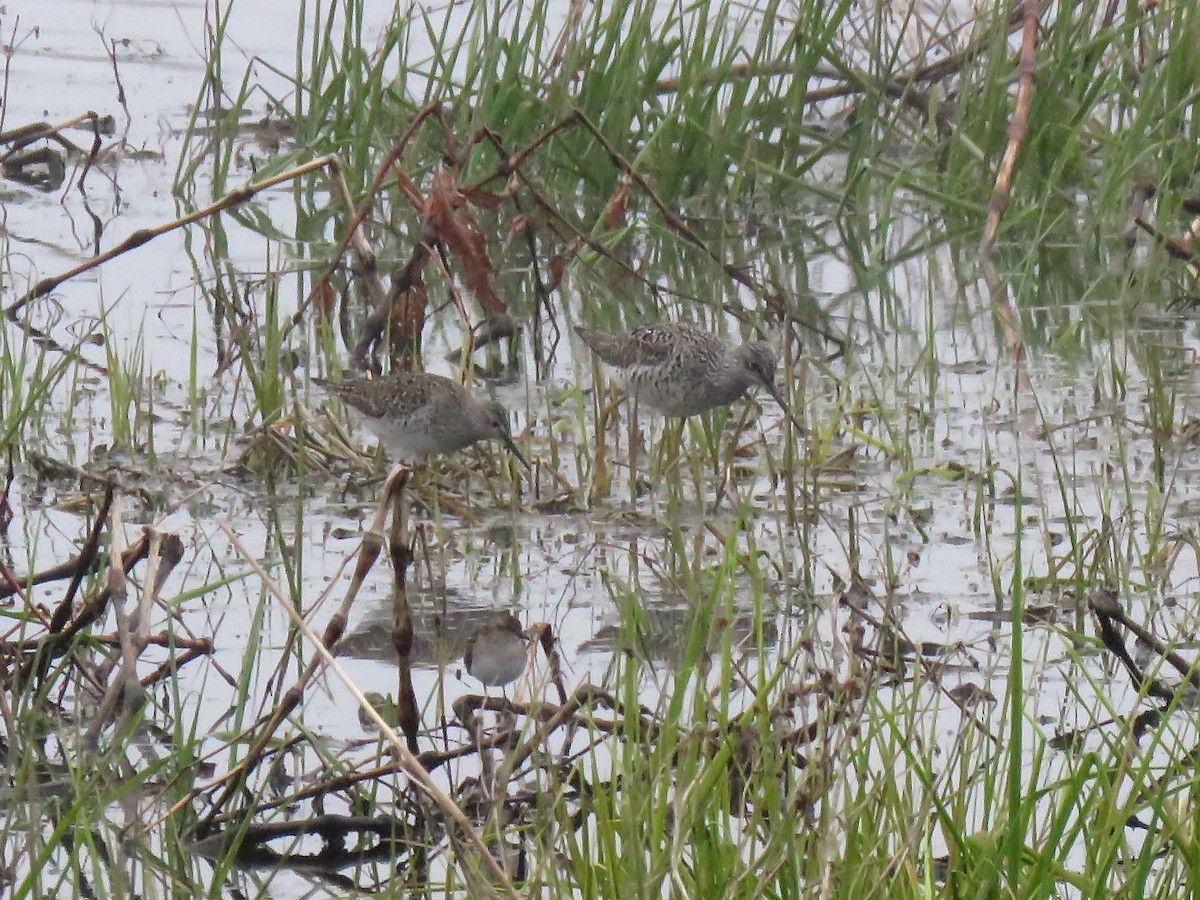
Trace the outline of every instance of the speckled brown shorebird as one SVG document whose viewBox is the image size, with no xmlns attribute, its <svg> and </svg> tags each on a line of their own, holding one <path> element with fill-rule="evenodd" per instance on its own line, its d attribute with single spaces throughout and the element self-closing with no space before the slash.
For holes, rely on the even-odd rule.
<svg viewBox="0 0 1200 900">
<path fill-rule="evenodd" d="M 671 417 L 687 417 L 733 403 L 754 386 L 762 387 L 772 396 L 792 422 L 803 431 L 774 381 L 779 360 L 769 346 L 759 341 L 749 341 L 733 348 L 707 332 L 688 325 L 664 323 L 641 326 L 625 333 L 610 333 L 577 326 L 575 331 L 602 361 L 613 368 L 629 393 L 637 398 L 639 403 Z"/>
<path fill-rule="evenodd" d="M 528 468 L 528 463 L 513 442 L 507 411 L 498 403 L 476 398 L 461 384 L 436 374 L 400 372 L 382 377 L 332 381 L 313 377 L 312 382 L 356 411 L 393 459 L 411 462 L 432 455 L 457 451 L 483 440 L 498 439 Z"/>
<path fill-rule="evenodd" d="M 464 658 L 464 664 L 469 674 L 487 686 L 502 686 L 516 680 L 524 671 L 527 660 L 527 636 L 518 619 L 510 611 L 495 612 L 484 624 L 471 635 Z"/>
</svg>

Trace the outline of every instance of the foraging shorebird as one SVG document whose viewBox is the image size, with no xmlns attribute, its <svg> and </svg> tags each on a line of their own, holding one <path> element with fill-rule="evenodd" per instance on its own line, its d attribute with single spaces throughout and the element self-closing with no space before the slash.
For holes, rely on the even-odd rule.
<svg viewBox="0 0 1200 900">
<path fill-rule="evenodd" d="M 576 332 L 604 363 L 613 368 L 626 389 L 639 403 L 671 417 L 688 417 L 735 402 L 751 387 L 758 386 L 767 391 L 796 426 L 802 429 L 775 383 L 778 359 L 769 346 L 758 340 L 731 347 L 709 333 L 689 325 L 665 323 L 641 326 L 625 333 L 610 333 L 578 326 Z"/>
<path fill-rule="evenodd" d="M 464 658 L 464 664 L 469 674 L 486 686 L 503 686 L 516 680 L 524 671 L 527 660 L 527 636 L 518 619 L 510 611 L 495 612 L 484 624 L 471 635 Z"/>
<path fill-rule="evenodd" d="M 314 383 L 356 411 L 394 460 L 414 461 L 433 455 L 457 451 L 483 440 L 498 439 L 527 468 L 528 463 L 513 442 L 507 411 L 498 403 L 478 399 L 459 383 L 435 374 L 401 372 L 378 378 L 362 378 L 340 381 L 312 378 Z"/>
</svg>

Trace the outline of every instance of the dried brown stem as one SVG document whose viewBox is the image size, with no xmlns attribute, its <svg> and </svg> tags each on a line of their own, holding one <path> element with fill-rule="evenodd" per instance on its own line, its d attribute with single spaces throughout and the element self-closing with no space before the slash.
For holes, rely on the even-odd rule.
<svg viewBox="0 0 1200 900">
<path fill-rule="evenodd" d="M 415 755 L 419 752 L 417 738 L 420 728 L 418 708 L 411 673 L 414 631 L 411 611 L 406 588 L 407 572 L 414 559 L 412 546 L 407 532 L 405 487 L 410 474 L 409 470 L 403 469 L 391 484 L 391 493 L 385 496 L 385 503 L 389 495 L 393 507 L 389 540 L 389 550 L 393 566 L 393 607 L 392 642 L 398 657 L 398 690 L 396 704 L 398 722 L 405 736 L 409 751 Z"/>
<path fill-rule="evenodd" d="M 22 642 L 14 648 L 28 656 L 18 675 L 19 682 L 27 681 L 34 673 L 43 673 L 52 660 L 66 652 L 77 635 L 98 620 L 107 607 L 110 590 L 106 587 L 95 595 L 84 600 L 75 618 L 60 631 L 53 631 L 33 642 Z M 121 570 L 127 574 L 135 564 L 146 557 L 149 545 L 149 538 L 144 533 L 122 556 Z M 174 540 L 179 541 L 178 536 L 171 536 Z"/>
<path fill-rule="evenodd" d="M 379 728 L 391 745 L 402 769 L 419 788 L 433 801 L 446 817 L 448 826 L 452 822 L 475 858 L 458 857 L 466 880 L 473 888 L 488 891 L 501 891 L 507 896 L 517 898 L 511 882 L 463 812 L 431 778 L 393 729 L 385 722 L 349 676 L 255 557 L 244 548 L 235 533 L 222 521 L 220 527 L 248 565 L 254 570 L 265 586 L 309 642 L 325 666 L 337 676 Z M 476 862 L 482 864 L 483 869 L 492 880 L 492 884 L 481 884 Z"/>
<path fill-rule="evenodd" d="M 161 632 L 156 634 L 150 634 L 146 636 L 146 646 L 155 646 L 169 649 L 174 648 L 181 648 L 187 651 L 194 651 L 200 654 L 211 654 L 215 645 L 209 638 L 190 638 L 184 635 L 178 635 Z M 120 647 L 120 637 L 114 633 L 94 636 L 94 640 L 107 646 Z M 5 644 L 0 644 L 0 649 L 6 648 Z"/>
<path fill-rule="evenodd" d="M 1165 643 L 1151 632 L 1130 618 L 1120 606 L 1117 593 L 1111 590 L 1099 590 L 1088 597 L 1088 606 L 1096 616 L 1101 627 L 1101 637 L 1106 647 L 1119 658 L 1140 690 L 1144 683 L 1147 693 L 1169 702 L 1175 699 L 1177 693 L 1158 679 L 1150 677 L 1140 670 L 1125 648 L 1123 640 L 1112 624 L 1122 625 L 1172 666 L 1187 682 L 1193 689 L 1200 690 L 1200 671 L 1176 652 L 1168 649 Z"/>
<path fill-rule="evenodd" d="M 69 153 L 83 155 L 82 149 L 60 133 L 89 119 L 95 122 L 99 119 L 95 112 L 87 111 L 56 124 L 45 122 L 31 123 L 11 130 L 0 132 L 0 145 L 11 145 L 11 147 L 0 159 L 5 159 L 21 148 L 42 139 L 53 140 L 58 143 Z"/>
<path fill-rule="evenodd" d="M 1015 110 L 1008 129 L 1008 141 L 997 175 L 992 195 L 989 201 L 989 211 L 980 248 L 981 252 L 986 255 L 990 253 L 998 234 L 1001 217 L 1008 204 L 1013 174 L 1019 152 L 1028 129 L 1028 122 L 1033 93 L 1033 81 L 1036 70 L 1035 50 L 1040 9 L 1037 0 L 1022 0 L 1023 32 Z"/>
<path fill-rule="evenodd" d="M 1152 236 L 1159 245 L 1172 257 L 1184 262 L 1194 278 L 1200 278 L 1200 257 L 1195 252 L 1193 248 L 1179 240 L 1161 232 L 1154 226 L 1139 216 L 1134 219 L 1135 225 Z"/>
<path fill-rule="evenodd" d="M 541 623 L 530 628 L 530 638 L 539 643 L 548 663 L 549 675 L 558 695 L 560 704 L 565 704 L 568 700 L 568 696 L 563 679 L 560 660 L 552 627 L 547 623 Z"/>
<path fill-rule="evenodd" d="M 80 557 L 84 562 L 77 567 L 65 595 L 53 612 L 49 628 L 50 632 L 60 632 L 69 621 L 75 597 L 85 572 L 97 561 L 100 532 L 107 522 L 113 500 L 115 487 L 111 480 L 106 484 L 102 503 L 80 553 Z"/>
<path fill-rule="evenodd" d="M 16 317 L 27 304 L 47 294 L 63 283 L 170 232 L 202 220 L 231 207 L 242 204 L 259 193 L 283 182 L 337 163 L 337 155 L 330 154 L 228 193 L 213 203 L 180 218 L 151 228 L 138 229 L 112 248 L 60 274 L 40 281 L 4 311 L 6 317 L 16 322 Z"/>
<path fill-rule="evenodd" d="M 124 538 L 121 511 L 121 499 L 118 495 L 114 500 L 112 517 L 110 561 L 108 576 L 108 590 L 115 621 L 120 650 L 120 673 L 117 679 L 108 683 L 103 699 L 85 735 L 86 745 L 92 748 L 98 746 L 100 733 L 108 723 L 116 717 L 119 703 L 128 712 L 140 707 L 144 699 L 144 691 L 137 676 L 137 662 L 146 642 L 137 640 L 126 613 L 125 602 L 128 596 L 128 581 L 124 572 L 116 562 L 120 557 Z M 96 673 L 97 682 L 103 684 L 110 675 L 103 665 Z M 152 551 L 158 547 L 160 540 L 156 533 L 152 541 Z"/>
<path fill-rule="evenodd" d="M 324 664 L 319 654 L 311 660 L 305 670 L 293 685 L 286 690 L 272 711 L 266 716 L 245 757 L 236 767 L 206 786 L 205 791 L 223 785 L 222 793 L 212 804 L 209 812 L 200 828 L 211 828 L 220 817 L 225 815 L 225 807 L 241 789 L 251 774 L 262 762 L 277 730 L 299 705 L 308 686 Z M 364 535 L 351 585 L 338 609 L 330 618 L 321 639 L 322 646 L 328 650 L 336 645 L 345 631 L 350 609 L 367 574 L 373 566 L 382 546 L 382 529 L 392 485 L 399 479 L 407 481 L 410 471 L 397 466 L 385 483 L 383 499 L 378 506 L 371 526 Z"/>
<path fill-rule="evenodd" d="M 211 655 L 214 650 L 210 642 L 194 642 L 181 654 L 173 654 L 148 675 L 142 678 L 140 682 L 143 688 L 148 688 L 164 679 L 172 676 L 188 663 L 196 659 Z M 173 640 L 167 641 L 160 637 L 152 637 L 150 643 L 177 648 L 185 645 L 180 642 Z M 235 682 L 230 685 L 235 688 L 239 686 Z"/>
<path fill-rule="evenodd" d="M 101 559 L 94 555 L 85 566 L 82 554 L 75 554 L 64 561 L 32 575 L 16 575 L 8 572 L 7 568 L 0 569 L 0 573 L 4 573 L 3 582 L 0 586 L 0 599 L 22 593 L 26 585 L 36 586 L 70 577 L 74 578 L 91 574 L 101 565 Z"/>
<path fill-rule="evenodd" d="M 283 329 L 285 336 L 294 328 L 303 323 L 309 307 L 317 297 L 325 295 L 330 289 L 330 279 L 343 254 L 355 238 L 356 233 L 372 210 L 375 199 L 392 170 L 393 166 L 403 155 L 416 131 L 425 120 L 431 116 L 442 117 L 441 102 L 434 102 L 419 111 L 401 137 L 390 149 L 380 164 L 364 198 L 356 210 L 339 244 L 330 257 L 330 262 L 318 278 L 309 293 Z"/>
<path fill-rule="evenodd" d="M 360 223 L 357 227 L 350 229 L 347 235 L 347 249 L 351 251 L 355 260 L 352 271 L 366 299 L 368 308 L 373 309 L 380 308 L 386 302 L 387 294 L 378 273 L 378 259 L 374 248 L 367 239 L 365 232 Z M 346 209 L 353 211 L 355 207 L 354 200 L 340 166 L 330 167 L 330 175 L 339 198 Z M 323 280 L 321 289 L 332 294 L 327 272 Z"/>
</svg>

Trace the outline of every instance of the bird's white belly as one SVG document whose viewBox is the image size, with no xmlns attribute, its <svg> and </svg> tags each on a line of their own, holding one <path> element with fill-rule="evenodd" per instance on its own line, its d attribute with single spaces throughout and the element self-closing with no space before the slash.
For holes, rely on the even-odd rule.
<svg viewBox="0 0 1200 900">
<path fill-rule="evenodd" d="M 510 683 L 519 677 L 523 672 L 527 657 L 526 649 L 521 641 L 504 641 L 494 647 L 487 648 L 487 653 L 482 648 L 474 654 L 471 667 L 471 675 L 484 684 L 494 686 Z"/>
</svg>

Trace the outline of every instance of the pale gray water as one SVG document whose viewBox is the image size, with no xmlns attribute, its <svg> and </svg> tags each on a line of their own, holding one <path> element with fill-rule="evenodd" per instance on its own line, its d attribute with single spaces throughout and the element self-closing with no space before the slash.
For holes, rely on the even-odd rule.
<svg viewBox="0 0 1200 900">
<path fill-rule="evenodd" d="M 1123 337 L 1059 355 L 1038 340 L 1027 364 L 1032 389 L 1015 390 L 1017 377 L 983 282 L 959 284 L 963 272 L 944 247 L 888 272 L 897 305 L 872 290 L 859 295 L 852 269 L 834 254 L 812 259 L 805 283 L 857 341 L 857 356 L 809 369 L 810 418 L 819 425 L 842 413 L 833 384 L 847 373 L 855 403 L 888 411 L 915 451 L 911 470 L 843 430 L 834 440 L 860 446 L 848 472 L 828 475 L 860 489 L 826 497 L 812 535 L 816 583 L 811 601 L 785 578 L 766 588 L 780 608 L 772 638 L 786 644 L 815 617 L 826 660 L 836 661 L 843 614 L 834 609 L 834 576 L 847 574 L 846 511 L 854 505 L 863 571 L 878 584 L 889 570 L 900 572 L 894 610 L 911 639 L 963 644 L 981 671 L 964 664 L 960 678 L 982 684 L 1006 676 L 1007 657 L 988 648 L 995 594 L 989 552 L 1007 586 L 1018 534 L 1014 505 L 998 504 L 989 546 L 972 533 L 978 491 L 968 483 L 923 469 L 956 463 L 978 472 L 995 462 L 1000 495 L 1011 487 L 1007 472 L 1021 472 L 1025 497 L 1020 534 L 1022 573 L 1043 575 L 1067 515 L 1084 531 L 1097 528 L 1106 509 L 1115 516 L 1126 540 L 1144 542 L 1150 449 L 1144 432 L 1128 425 L 1144 418 L 1145 381 Z M 0 26 L 14 40 L 4 127 L 42 119 L 59 121 L 89 108 L 122 119 L 110 64 L 96 30 L 117 41 L 120 76 L 129 100 L 128 147 L 151 155 L 127 155 L 89 175 L 87 204 L 74 188 L 51 196 L 16 187 L 5 203 L 6 305 L 35 282 L 94 254 L 89 208 L 104 223 L 103 247 L 181 214 L 170 188 L 203 67 L 204 3 L 43 1 L 9 4 Z M 150 518 L 183 538 L 188 553 L 165 590 L 168 598 L 245 569 L 213 522 L 223 517 L 256 553 L 267 539 L 267 509 L 259 483 L 219 473 L 239 452 L 250 411 L 240 369 L 216 375 L 216 343 L 202 286 L 230 272 L 206 270 L 199 229 L 169 235 L 60 287 L 30 315 L 68 345 L 104 319 L 101 329 L 118 359 L 138 360 L 156 384 L 155 444 L 159 467 L 148 478 L 168 499 Z M 621 507 L 630 493 L 621 475 L 611 504 L 592 513 L 539 514 L 530 491 L 515 512 L 483 503 L 480 524 L 465 525 L 450 516 L 429 535 L 433 577 L 414 569 L 423 642 L 433 643 L 430 606 L 446 609 L 446 629 L 467 631 L 480 610 L 515 606 L 526 622 L 549 621 L 562 641 L 569 683 L 603 679 L 620 615 L 603 581 L 638 587 L 655 628 L 668 632 L 687 620 L 688 604 L 670 589 L 670 554 L 658 528 L 642 528 Z M 345 591 L 349 570 L 340 567 L 357 542 L 332 536 L 333 528 L 359 532 L 374 510 L 370 493 L 343 496 L 341 474 L 328 486 L 307 484 L 303 523 L 287 536 L 302 557 L 306 606 L 330 592 L 312 618 L 320 629 Z M 217 664 L 237 673 L 261 603 L 260 661 L 249 688 L 261 697 L 288 630 L 251 576 L 181 605 L 182 618 L 195 633 L 215 637 Z M 57 484 L 35 497 L 27 469 L 18 480 L 9 548 L 18 572 L 64 558 L 83 529 L 81 517 L 54 504 L 75 489 Z M 88 388 L 74 410 L 63 409 L 71 379 L 62 381 L 44 432 L 24 435 L 26 449 L 82 466 L 112 440 L 107 383 L 81 369 Z M 293 0 L 236 5 L 225 75 L 234 86 L 247 59 L 260 56 L 287 71 L 294 65 Z M 576 362 L 564 347 L 548 380 L 498 386 L 495 395 L 516 412 L 517 433 L 533 418 L 532 456 L 544 455 L 535 432 L 550 425 L 550 408 L 561 410 L 564 441 L 576 440 L 571 404 L 553 405 L 569 385 L 591 379 L 590 362 Z M 1027 629 L 1024 667 L 1036 697 L 1029 712 L 1057 723 L 1072 700 L 1060 666 L 1069 644 L 1050 630 Z M 797 534 L 784 524 L 779 497 L 761 473 L 754 485 L 754 542 L 790 573 L 802 566 Z M 328 677 L 305 698 L 308 723 L 336 741 L 364 737 L 347 692 Z M 230 267 L 246 278 L 291 261 L 291 251 L 227 218 Z M 1200 497 L 1193 452 L 1176 445 L 1166 519 L 1171 528 L 1190 528 Z M 182 684 L 205 732 L 233 703 L 229 688 L 200 663 L 188 669 Z M 394 691 L 395 669 L 376 639 L 349 637 L 356 654 L 343 661 L 363 688 Z M 387 565 L 381 560 L 353 611 L 350 631 L 386 628 L 390 614 Z M 454 696 L 476 687 L 456 678 L 456 658 L 439 671 L 433 647 L 418 651 L 417 696 Z M 462 340 L 452 311 L 432 325 L 429 358 L 438 372 L 453 373 L 440 356 Z M 1195 596 L 1196 555 L 1184 553 L 1169 568 L 1169 591 Z M 259 201 L 277 228 L 288 234 L 296 212 L 285 190 Z M 208 429 L 191 426 L 188 396 L 192 341 Z M 779 456 L 782 432 L 779 412 L 768 401 L 760 418 L 772 454 Z M 1182 370 L 1178 417 L 1196 415 L 1195 372 Z M 1052 442 L 1067 470 L 1070 494 L 1062 496 L 1044 427 L 1061 423 Z M 917 211 L 888 234 L 893 251 L 924 226 Z M 1115 398 L 1102 377 L 1113 363 L 1127 372 L 1127 395 Z M 280 302 L 292 309 L 302 290 L 291 273 L 280 281 Z M 637 512 L 666 514 L 664 498 L 642 499 Z M 951 741 L 959 718 L 947 712 L 936 733 Z M 271 888 L 278 897 L 304 888 L 283 875 Z M 107 365 L 104 347 L 84 345 L 83 357 Z M 1196 353 L 1195 328 L 1170 336 Z M 905 509 L 928 511 L 923 538 Z M 293 506 L 280 497 L 280 518 L 291 530 Z M 63 590 L 57 584 L 34 595 L 52 604 Z M 693 504 L 687 536 L 698 536 L 701 517 Z M 724 532 L 733 522 L 727 508 L 715 520 Z M 671 660 L 670 641 L 650 656 Z M 710 536 L 701 553 L 721 550 Z M 128 459 L 136 478 L 146 463 Z M 5 322 L 10 342 L 20 333 Z"/>
</svg>

